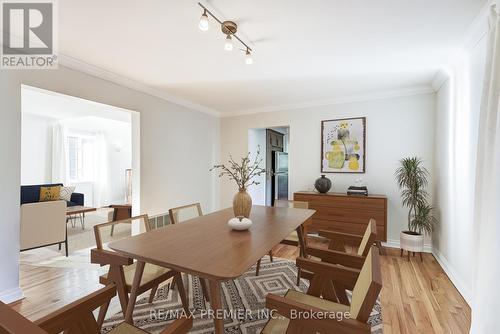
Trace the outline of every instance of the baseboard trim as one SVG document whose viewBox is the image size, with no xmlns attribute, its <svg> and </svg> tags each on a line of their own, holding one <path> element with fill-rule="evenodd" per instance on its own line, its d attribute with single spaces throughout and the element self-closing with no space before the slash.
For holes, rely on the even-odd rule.
<svg viewBox="0 0 500 334">
<path fill-rule="evenodd" d="M 24 295 L 20 287 L 4 291 L 0 293 L 0 299 L 3 303 L 8 304 L 15 302 L 24 298 Z"/>
<path fill-rule="evenodd" d="M 471 291 L 466 286 L 463 281 L 460 277 L 455 271 L 446 258 L 442 255 L 438 249 L 434 248 L 432 253 L 437 261 L 440 265 L 452 283 L 456 288 L 468 304 L 471 305 Z"/>
<path fill-rule="evenodd" d="M 400 240 L 394 239 L 388 239 L 387 242 L 382 242 L 382 244 L 384 247 L 393 248 L 400 248 Z M 424 252 L 427 253 L 431 253 L 433 252 L 432 245 L 430 244 L 424 244 Z"/>
</svg>

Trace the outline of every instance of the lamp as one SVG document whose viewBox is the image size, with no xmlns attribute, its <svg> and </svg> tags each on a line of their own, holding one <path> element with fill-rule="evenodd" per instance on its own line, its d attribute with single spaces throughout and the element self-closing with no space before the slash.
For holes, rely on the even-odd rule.
<svg viewBox="0 0 500 334">
<path fill-rule="evenodd" d="M 248 66 L 249 65 L 253 64 L 253 59 L 250 51 L 247 47 L 245 58 L 245 62 Z"/>
<path fill-rule="evenodd" d="M 205 8 L 204 12 L 201 17 L 199 22 L 199 26 L 200 30 L 205 31 L 207 31 L 209 28 L 208 16 L 207 15 L 207 11 Z"/>
<path fill-rule="evenodd" d="M 224 49 L 227 51 L 232 51 L 233 49 L 233 44 L 232 39 L 230 34 L 228 34 L 225 40 Z"/>
</svg>

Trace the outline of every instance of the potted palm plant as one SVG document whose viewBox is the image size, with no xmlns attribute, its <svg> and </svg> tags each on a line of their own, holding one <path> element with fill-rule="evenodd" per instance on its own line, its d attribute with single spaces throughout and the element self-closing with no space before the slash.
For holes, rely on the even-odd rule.
<svg viewBox="0 0 500 334">
<path fill-rule="evenodd" d="M 400 161 L 400 166 L 396 171 L 396 178 L 398 185 L 401 190 L 402 204 L 408 208 L 408 230 L 400 232 L 400 246 L 402 251 L 422 252 L 424 245 L 424 234 L 430 234 L 437 221 L 433 213 L 433 207 L 428 204 L 428 195 L 426 188 L 428 184 L 429 172 L 423 165 L 422 159 L 414 156 L 409 158 L 405 158 Z"/>
</svg>

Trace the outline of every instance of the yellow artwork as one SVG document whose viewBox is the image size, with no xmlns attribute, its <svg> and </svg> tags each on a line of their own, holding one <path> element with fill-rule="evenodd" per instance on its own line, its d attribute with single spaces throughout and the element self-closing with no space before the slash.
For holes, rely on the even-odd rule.
<svg viewBox="0 0 500 334">
<path fill-rule="evenodd" d="M 351 173 L 365 173 L 365 150 L 366 118 L 358 118 L 322 121 L 322 161 L 321 172 Z"/>
</svg>

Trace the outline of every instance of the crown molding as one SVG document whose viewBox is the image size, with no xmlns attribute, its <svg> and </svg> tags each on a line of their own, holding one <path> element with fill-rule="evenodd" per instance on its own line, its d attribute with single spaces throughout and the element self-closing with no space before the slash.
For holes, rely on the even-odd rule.
<svg viewBox="0 0 500 334">
<path fill-rule="evenodd" d="M 477 44 L 488 34 L 488 18 L 491 7 L 495 5 L 496 2 L 500 0 L 489 0 L 482 8 L 479 13 L 474 19 L 467 29 L 460 47 L 449 58 L 445 64 L 438 70 L 433 79 L 432 84 L 433 89 L 437 92 L 449 78 L 455 67 L 463 61 L 465 55 L 477 46 Z"/>
<path fill-rule="evenodd" d="M 438 71 L 434 77 L 431 85 L 434 90 L 434 91 L 438 92 L 446 81 L 448 80 L 450 76 L 447 70 L 443 68 L 443 69 L 438 70 Z"/>
<path fill-rule="evenodd" d="M 467 29 L 465 35 L 461 48 L 462 52 L 470 50 L 474 48 L 488 32 L 488 19 L 490 12 L 491 7 L 495 5 L 496 1 L 494 0 L 489 0 L 481 9 L 479 13 L 474 19 Z"/>
<path fill-rule="evenodd" d="M 386 99 L 416 95 L 431 94 L 435 93 L 435 90 L 429 86 L 417 86 L 408 88 L 396 90 L 391 90 L 368 93 L 352 95 L 330 99 L 311 101 L 293 104 L 268 106 L 264 107 L 236 111 L 231 113 L 224 113 L 220 116 L 224 118 L 229 117 L 233 117 L 250 114 L 273 112 L 290 110 L 303 109 L 314 107 L 361 102 L 376 100 Z"/>
<path fill-rule="evenodd" d="M 69 56 L 61 54 L 58 54 L 58 61 L 59 65 L 81 72 L 85 73 L 110 82 L 150 95 L 175 104 L 191 109 L 211 115 L 216 117 L 220 117 L 220 112 L 216 110 L 176 96 L 152 87 L 129 78 L 104 69 Z"/>
</svg>

